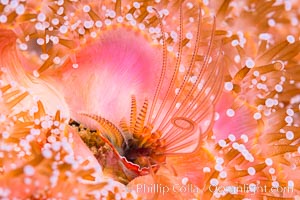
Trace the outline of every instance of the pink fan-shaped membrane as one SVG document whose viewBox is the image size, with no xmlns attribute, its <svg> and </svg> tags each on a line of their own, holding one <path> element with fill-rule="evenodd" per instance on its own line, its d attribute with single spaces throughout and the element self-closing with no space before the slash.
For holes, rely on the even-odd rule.
<svg viewBox="0 0 300 200">
<path fill-rule="evenodd" d="M 160 50 L 150 43 L 147 40 L 143 35 L 136 31 L 131 30 L 124 27 L 115 27 L 104 31 L 98 40 L 94 43 L 80 50 L 76 55 L 76 59 L 72 61 L 71 60 L 66 63 L 60 80 L 63 85 L 63 90 L 65 94 L 66 98 L 74 117 L 79 113 L 91 113 L 103 116 L 115 123 L 118 124 L 122 117 L 129 117 L 131 95 L 136 95 L 139 102 L 143 102 L 146 98 L 150 99 L 155 88 L 160 71 L 161 65 L 161 54 Z M 85 125 L 89 123 L 86 118 L 81 120 Z"/>
</svg>

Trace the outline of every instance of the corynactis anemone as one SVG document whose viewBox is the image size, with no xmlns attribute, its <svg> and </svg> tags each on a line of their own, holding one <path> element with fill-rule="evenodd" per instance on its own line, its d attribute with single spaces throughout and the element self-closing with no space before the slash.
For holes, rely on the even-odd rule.
<svg viewBox="0 0 300 200">
<path fill-rule="evenodd" d="M 178 0 L 174 1 L 161 0 L 149 1 L 93 1 L 61 0 L 36 2 L 29 0 L 0 0 L 0 131 L 0 199 L 253 199 L 300 199 L 299 161 L 300 156 L 299 137 L 299 101 L 300 74 L 299 59 L 299 8 L 296 1 L 255 0 L 191 1 Z"/>
</svg>

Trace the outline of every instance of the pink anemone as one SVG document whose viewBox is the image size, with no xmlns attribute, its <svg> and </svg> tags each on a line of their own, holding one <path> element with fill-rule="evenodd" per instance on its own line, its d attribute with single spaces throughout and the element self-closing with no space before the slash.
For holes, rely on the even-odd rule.
<svg viewBox="0 0 300 200">
<path fill-rule="evenodd" d="M 296 1 L 190 1 L 102 1 L 57 1 L 25 1 L 0 1 L 0 77 L 0 128 L 1 132 L 0 171 L 0 198 L 61 199 L 135 199 L 139 198 L 154 199 L 255 199 L 299 197 L 299 82 L 299 9 Z M 282 187 L 293 191 L 282 191 Z M 17 185 L 20 190 L 13 190 Z"/>
</svg>

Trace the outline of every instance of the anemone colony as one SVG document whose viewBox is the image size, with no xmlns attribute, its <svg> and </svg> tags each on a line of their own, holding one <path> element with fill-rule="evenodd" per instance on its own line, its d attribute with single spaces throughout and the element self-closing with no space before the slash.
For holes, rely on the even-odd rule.
<svg viewBox="0 0 300 200">
<path fill-rule="evenodd" d="M 115 0 L 108 1 L 48 0 L 39 1 L 25 0 L 0 0 L 0 199 L 206 199 L 300 199 L 300 148 L 299 144 L 300 130 L 300 82 L 299 31 L 300 9 L 297 0 L 226 0 L 220 1 L 148 0 L 127 1 Z"/>
</svg>

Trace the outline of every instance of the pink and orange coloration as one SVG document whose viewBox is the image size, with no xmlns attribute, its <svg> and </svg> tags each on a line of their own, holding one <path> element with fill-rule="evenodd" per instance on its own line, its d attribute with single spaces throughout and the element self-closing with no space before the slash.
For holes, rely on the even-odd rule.
<svg viewBox="0 0 300 200">
<path fill-rule="evenodd" d="M 6 199 L 185 199 L 282 199 L 300 198 L 299 159 L 300 154 L 299 139 L 299 111 L 300 65 L 299 48 L 299 8 L 296 1 L 250 0 L 236 1 L 232 0 L 216 1 L 169 1 L 165 0 L 145 1 L 94 1 L 61 0 L 36 2 L 30 1 L 0 0 L 0 132 L 0 197 Z M 166 193 L 151 189 L 151 185 L 170 189 Z M 21 188 L 16 191 L 14 184 Z"/>
</svg>

